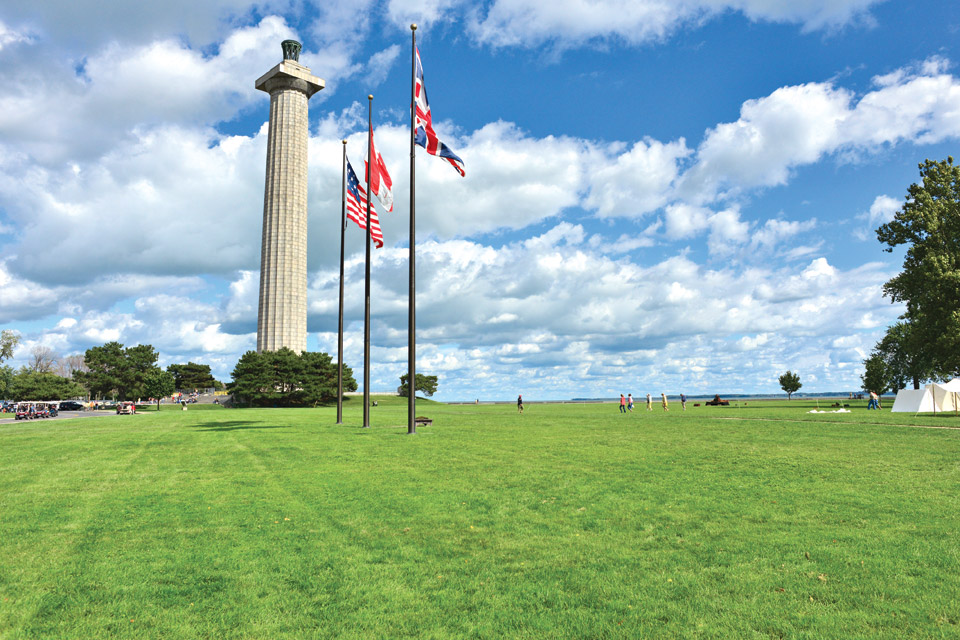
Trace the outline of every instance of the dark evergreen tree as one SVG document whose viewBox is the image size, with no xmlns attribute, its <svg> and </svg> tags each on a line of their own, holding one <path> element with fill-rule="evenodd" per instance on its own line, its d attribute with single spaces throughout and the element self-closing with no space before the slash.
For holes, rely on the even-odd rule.
<svg viewBox="0 0 960 640">
<path fill-rule="evenodd" d="M 139 345 L 133 347 L 129 347 L 124 350 L 124 373 L 121 378 L 122 386 L 118 391 L 119 400 L 131 400 L 152 395 L 147 393 L 145 386 L 147 376 L 153 372 L 160 370 L 156 364 L 159 355 L 151 345 Z"/>
<path fill-rule="evenodd" d="M 336 365 L 327 353 L 305 352 L 299 355 L 286 347 L 274 352 L 257 353 L 250 350 L 242 356 L 233 371 L 233 381 L 227 386 L 238 403 L 254 406 L 312 406 L 335 399 L 337 391 Z M 344 366 L 344 388 L 350 391 L 357 389 L 351 368 Z"/>
<path fill-rule="evenodd" d="M 92 347 L 85 352 L 84 363 L 89 370 L 85 372 L 78 372 L 74 373 L 74 379 L 85 386 L 93 397 L 98 398 L 112 397 L 122 385 L 122 379 L 125 366 L 124 358 L 123 345 L 115 341 L 96 347 Z"/>
<path fill-rule="evenodd" d="M 101 398 L 116 396 L 120 400 L 134 399 L 146 395 L 145 382 L 147 374 L 159 369 L 156 365 L 158 354 L 151 345 L 142 345 L 126 348 L 118 342 L 111 342 L 99 347 L 93 347 L 87 350 L 83 360 L 89 371 L 74 371 L 74 379 L 85 386 L 93 396 Z"/>
<path fill-rule="evenodd" d="M 255 406 L 268 404 L 276 399 L 277 392 L 273 384 L 273 378 L 271 370 L 266 358 L 252 350 L 245 353 L 239 360 L 232 373 L 233 381 L 228 384 L 228 389 L 233 395 L 236 402 Z"/>
<path fill-rule="evenodd" d="M 215 386 L 216 382 L 212 375 L 210 366 L 191 362 L 185 364 L 172 364 L 167 367 L 167 371 L 174 376 L 176 388 L 182 390 L 207 389 Z"/>
</svg>

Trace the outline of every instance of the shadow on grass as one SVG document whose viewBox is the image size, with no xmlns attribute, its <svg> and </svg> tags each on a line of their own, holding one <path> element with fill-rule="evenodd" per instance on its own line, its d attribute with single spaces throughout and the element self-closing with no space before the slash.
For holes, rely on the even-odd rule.
<svg viewBox="0 0 960 640">
<path fill-rule="evenodd" d="M 266 425 L 252 421 L 226 421 L 221 423 L 202 425 L 197 425 L 197 431 L 228 431 L 254 429 L 271 429 L 284 428 L 284 425 Z"/>
</svg>

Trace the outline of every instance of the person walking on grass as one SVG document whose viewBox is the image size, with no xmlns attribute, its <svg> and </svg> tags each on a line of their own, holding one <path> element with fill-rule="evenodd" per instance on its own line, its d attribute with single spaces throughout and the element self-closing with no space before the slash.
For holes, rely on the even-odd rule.
<svg viewBox="0 0 960 640">
<path fill-rule="evenodd" d="M 632 396 L 632 394 L 628 394 L 627 401 L 627 405 L 628 411 L 632 413 L 633 408 L 634 406 L 634 402 Z"/>
<path fill-rule="evenodd" d="M 647 392 L 646 397 L 646 403 L 647 409 L 648 411 L 652 411 L 652 401 L 651 394 Z"/>
<path fill-rule="evenodd" d="M 518 411 L 521 415 L 523 412 L 523 407 L 522 394 L 519 394 L 517 402 Z"/>
<path fill-rule="evenodd" d="M 687 401 L 686 397 L 682 392 L 680 395 L 680 399 L 683 412 L 684 410 L 685 412 L 686 405 L 686 401 Z"/>
<path fill-rule="evenodd" d="M 619 409 L 620 413 L 626 413 L 626 402 L 624 394 L 620 394 L 620 402 Z"/>
<path fill-rule="evenodd" d="M 661 393 L 662 401 L 662 406 L 664 411 L 669 411 L 668 405 L 668 401 L 666 396 L 665 393 Z"/>
</svg>

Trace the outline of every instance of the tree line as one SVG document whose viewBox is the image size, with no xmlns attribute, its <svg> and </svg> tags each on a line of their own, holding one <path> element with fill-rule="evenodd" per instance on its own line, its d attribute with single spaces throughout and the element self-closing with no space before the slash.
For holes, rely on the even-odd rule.
<svg viewBox="0 0 960 640">
<path fill-rule="evenodd" d="M 29 362 L 17 371 L 8 366 L 0 366 L 0 398 L 16 400 L 64 399 L 87 396 L 93 399 L 134 400 L 169 396 L 177 390 L 188 391 L 211 388 L 228 388 L 237 404 L 256 406 L 313 406 L 335 400 L 337 392 L 337 365 L 328 354 L 321 352 L 305 352 L 298 354 L 287 348 L 272 352 L 249 351 L 240 358 L 232 373 L 233 381 L 225 386 L 213 377 L 210 366 L 196 363 L 172 364 L 164 370 L 157 365 L 159 354 L 151 345 L 126 346 L 114 341 L 85 350 L 85 354 L 62 358 L 46 346 L 36 346 L 31 352 Z M 20 339 L 16 333 L 5 329 L 0 336 L 0 364 L 11 357 Z M 428 397 L 437 391 L 437 376 L 417 374 L 415 389 Z M 358 389 L 351 367 L 343 365 L 343 387 L 346 393 Z M 404 397 L 408 393 L 407 374 L 403 374 L 398 392 Z"/>
<path fill-rule="evenodd" d="M 65 399 L 88 396 L 94 400 L 108 399 L 120 401 L 162 397 L 173 394 L 177 389 L 187 390 L 225 387 L 212 376 L 210 366 L 191 362 L 169 365 L 165 371 L 157 365 L 159 354 L 150 344 L 127 347 L 116 341 L 87 349 L 83 355 L 60 356 L 49 347 L 38 345 L 32 349 L 27 364 L 16 370 L 1 363 L 11 357 L 21 338 L 14 331 L 4 330 L 0 335 L 0 397 L 15 400 Z"/>
</svg>

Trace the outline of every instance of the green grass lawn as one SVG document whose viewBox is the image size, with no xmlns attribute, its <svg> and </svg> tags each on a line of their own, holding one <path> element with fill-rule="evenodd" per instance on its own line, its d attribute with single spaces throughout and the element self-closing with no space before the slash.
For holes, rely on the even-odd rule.
<svg viewBox="0 0 960 640">
<path fill-rule="evenodd" d="M 960 627 L 960 418 L 866 411 L 856 402 L 853 414 L 809 414 L 813 401 L 751 402 L 745 407 L 644 410 L 621 416 L 615 405 L 529 405 L 521 417 L 512 405 L 449 406 L 426 402 L 417 411 L 436 421 L 407 437 L 405 400 L 388 399 L 372 410 L 373 429 L 360 429 L 360 399 L 346 403 L 344 426 L 334 426 L 335 408 L 264 410 L 164 410 L 136 415 L 0 425 L 0 639 L 23 638 L 956 638 Z"/>
</svg>

